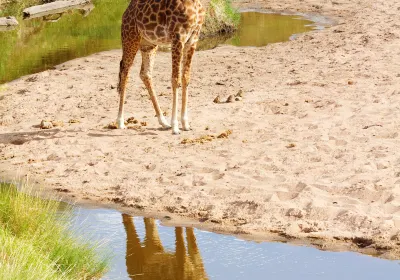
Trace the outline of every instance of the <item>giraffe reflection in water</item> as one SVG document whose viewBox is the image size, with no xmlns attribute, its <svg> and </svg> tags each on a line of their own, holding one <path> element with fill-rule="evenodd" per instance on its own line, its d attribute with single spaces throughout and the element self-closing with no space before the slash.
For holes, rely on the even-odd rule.
<svg viewBox="0 0 400 280">
<path fill-rule="evenodd" d="M 187 247 L 186 249 L 183 231 L 182 227 L 175 227 L 175 240 L 176 248 L 175 252 L 165 250 L 161 242 L 158 232 L 157 226 L 154 219 L 148 218 L 144 218 L 145 230 L 145 238 L 142 243 L 136 231 L 133 219 L 130 215 L 122 214 L 123 222 L 127 236 L 127 242 L 126 261 L 127 271 L 131 279 L 150 280 L 148 279 L 179 280 L 203 280 L 208 279 L 196 241 L 193 228 L 186 228 L 186 237 Z"/>
</svg>

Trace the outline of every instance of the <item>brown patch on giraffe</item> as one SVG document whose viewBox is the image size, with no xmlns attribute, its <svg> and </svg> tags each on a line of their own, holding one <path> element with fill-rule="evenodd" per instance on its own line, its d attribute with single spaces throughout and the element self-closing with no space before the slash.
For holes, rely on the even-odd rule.
<svg viewBox="0 0 400 280">
<path fill-rule="evenodd" d="M 152 7 L 152 11 L 155 13 L 158 13 L 160 9 L 160 7 L 158 3 L 154 4 L 150 7 Z"/>
<path fill-rule="evenodd" d="M 160 13 L 159 15 L 158 13 L 157 21 L 159 25 L 166 25 L 167 21 L 167 17 L 166 17 L 165 13 Z"/>
<path fill-rule="evenodd" d="M 149 23 L 145 25 L 146 33 L 149 32 L 153 32 L 157 26 L 158 24 L 156 22 L 152 22 L 150 23 Z"/>
</svg>

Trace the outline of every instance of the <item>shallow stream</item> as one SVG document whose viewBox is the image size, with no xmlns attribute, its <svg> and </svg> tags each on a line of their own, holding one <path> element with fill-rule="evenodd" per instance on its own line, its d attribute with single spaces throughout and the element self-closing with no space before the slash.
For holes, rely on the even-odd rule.
<svg viewBox="0 0 400 280">
<path fill-rule="evenodd" d="M 242 279 L 259 280 L 263 279 L 284 280 L 341 280 L 398 279 L 400 272 L 400 266 L 398 261 L 390 261 L 350 252 L 328 252 L 309 247 L 291 245 L 282 243 L 264 242 L 260 243 L 242 240 L 232 236 L 208 232 L 193 228 L 173 227 L 162 226 L 160 222 L 151 218 L 133 217 L 121 213 L 115 210 L 75 208 L 76 219 L 73 228 L 84 228 L 84 234 L 92 237 L 92 240 L 104 241 L 113 254 L 111 270 L 103 279 L 134 279 L 147 280 L 151 279 L 168 280 L 186 280 L 215 279 L 219 280 Z"/>
</svg>

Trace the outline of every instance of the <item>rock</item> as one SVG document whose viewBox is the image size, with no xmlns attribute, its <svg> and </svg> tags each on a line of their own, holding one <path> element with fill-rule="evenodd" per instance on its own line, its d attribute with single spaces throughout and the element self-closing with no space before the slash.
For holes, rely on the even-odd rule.
<svg viewBox="0 0 400 280">
<path fill-rule="evenodd" d="M 243 98 L 243 90 L 240 89 L 236 95 L 234 96 L 237 97 Z"/>
<path fill-rule="evenodd" d="M 232 103 L 235 99 L 234 95 L 231 95 L 227 98 L 226 103 Z"/>
<path fill-rule="evenodd" d="M 0 17 L 0 31 L 6 31 L 11 30 L 18 26 L 18 22 L 15 17 Z"/>
<path fill-rule="evenodd" d="M 242 97 L 237 97 L 236 96 L 235 101 L 242 101 Z"/>
<path fill-rule="evenodd" d="M 230 134 L 231 136 L 232 132 L 231 130 L 227 130 L 221 133 L 221 134 L 216 137 L 219 138 L 228 138 Z"/>
<path fill-rule="evenodd" d="M 219 95 L 212 101 L 215 103 L 220 103 L 220 96 Z"/>
<path fill-rule="evenodd" d="M 43 120 L 42 119 L 40 126 L 41 129 L 49 129 L 53 128 L 53 125 L 51 121 Z"/>
<path fill-rule="evenodd" d="M 286 148 L 288 148 L 288 149 L 296 147 L 297 146 L 293 143 L 291 143 L 287 145 Z"/>
</svg>

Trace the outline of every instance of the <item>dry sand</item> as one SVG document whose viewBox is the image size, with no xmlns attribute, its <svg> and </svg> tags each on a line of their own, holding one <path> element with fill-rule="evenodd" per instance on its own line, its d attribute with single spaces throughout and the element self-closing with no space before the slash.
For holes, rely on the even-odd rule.
<svg viewBox="0 0 400 280">
<path fill-rule="evenodd" d="M 102 203 L 116 203 L 129 209 L 187 218 L 211 229 L 256 235 L 268 240 L 272 235 L 300 239 L 324 248 L 333 249 L 340 241 L 348 241 L 348 248 L 389 258 L 400 257 L 400 137 L 400 2 L 393 0 L 353 0 L 319 1 L 271 0 L 267 1 L 239 3 L 240 7 L 266 8 L 274 10 L 323 14 L 337 20 L 337 25 L 321 31 L 304 34 L 294 41 L 270 45 L 262 48 L 242 48 L 223 46 L 196 54 L 189 102 L 192 130 L 173 137 L 170 131 L 160 130 L 147 94 L 138 76 L 140 56 L 136 60 L 127 91 L 127 117 L 133 116 L 148 125 L 137 130 L 111 130 L 103 128 L 116 118 L 118 102 L 116 87 L 121 50 L 105 52 L 67 62 L 50 70 L 8 83 L 0 94 L 0 161 L 3 179 L 16 172 L 40 179 L 46 188 L 64 192 L 70 197 Z M 154 79 L 162 107 L 166 110 L 171 107 L 170 84 L 170 53 L 158 53 Z M 180 144 L 184 138 L 194 138 L 209 134 L 216 135 L 228 129 L 234 132 L 226 139 L 218 139 L 202 144 Z M 219 93 L 223 98 L 240 90 L 244 93 L 243 101 L 216 105 L 213 100 Z M 66 125 L 48 130 L 38 128 L 41 119 L 62 120 Z M 69 119 L 78 119 L 79 123 L 68 124 Z"/>
</svg>

